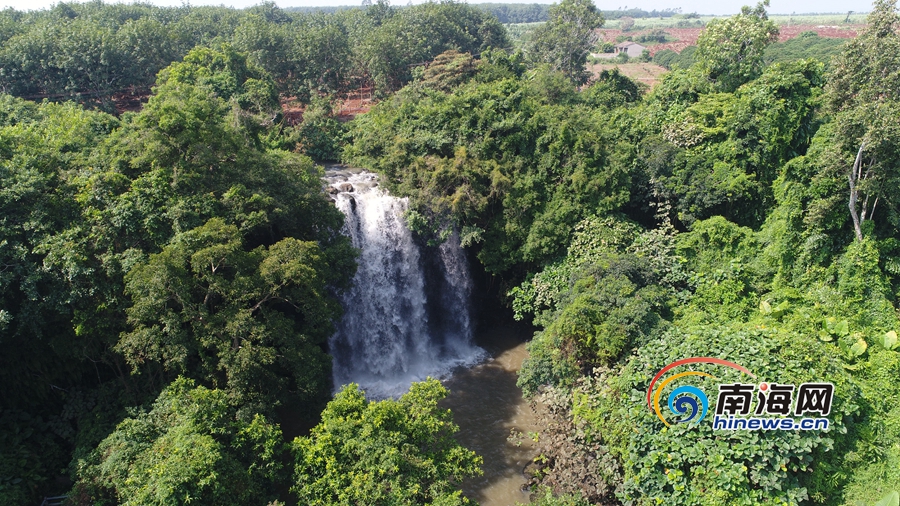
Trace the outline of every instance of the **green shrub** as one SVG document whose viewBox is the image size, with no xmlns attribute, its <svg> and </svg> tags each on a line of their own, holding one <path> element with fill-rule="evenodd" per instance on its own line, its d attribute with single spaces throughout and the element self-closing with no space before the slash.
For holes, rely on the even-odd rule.
<svg viewBox="0 0 900 506">
<path fill-rule="evenodd" d="M 548 266 L 509 293 L 517 319 L 534 314 L 534 323 L 546 328 L 530 345 L 531 356 L 524 362 L 519 374 L 519 384 L 529 396 L 542 384 L 571 385 L 577 370 L 588 371 L 597 365 L 610 365 L 633 347 L 644 342 L 665 323 L 670 303 L 685 278 L 675 254 L 672 238 L 660 232 L 644 232 L 631 221 L 615 216 L 599 217 L 595 216 L 578 223 L 566 260 Z"/>
<path fill-rule="evenodd" d="M 668 33 L 661 29 L 656 29 L 646 33 L 638 35 L 634 38 L 635 41 L 641 43 L 664 43 L 668 41 L 669 37 Z"/>
<path fill-rule="evenodd" d="M 580 98 L 586 104 L 594 108 L 605 107 L 610 109 L 639 101 L 644 90 L 645 86 L 621 74 L 618 68 L 601 71 L 591 85 L 582 91 Z"/>
<path fill-rule="evenodd" d="M 363 392 L 354 383 L 344 386 L 322 412 L 322 422 L 313 429 L 310 437 L 298 437 L 292 442 L 295 459 L 295 484 L 292 490 L 306 506 L 430 504 L 446 506 L 472 504 L 455 487 L 464 477 L 480 475 L 481 457 L 459 445 L 452 436 L 458 429 L 452 421 L 450 410 L 438 408 L 438 403 L 448 392 L 437 380 L 430 378 L 423 382 L 413 383 L 409 391 L 397 400 L 367 401 Z"/>
<path fill-rule="evenodd" d="M 589 502 L 578 496 L 570 494 L 559 496 L 555 496 L 550 488 L 545 488 L 534 494 L 529 504 L 533 506 L 589 506 Z M 517 506 L 521 505 L 517 502 Z"/>
<path fill-rule="evenodd" d="M 64 447 L 51 430 L 51 425 L 39 417 L 32 416 L 23 411 L 12 409 L 0 409 L 0 486 L 0 504 L 33 504 L 38 500 L 36 491 L 45 489 L 47 483 L 59 471 L 49 467 L 51 462 L 65 461 Z"/>
<path fill-rule="evenodd" d="M 184 504 L 195 501 L 207 504 L 238 505 L 274 498 L 274 484 L 281 471 L 282 434 L 280 428 L 258 414 L 246 421 L 237 420 L 235 407 L 229 406 L 226 391 L 195 386 L 192 380 L 179 378 L 162 392 L 150 411 L 125 419 L 95 450 L 88 461 L 79 463 L 75 496 L 88 496 L 94 504 L 151 505 Z"/>
<path fill-rule="evenodd" d="M 522 389 L 523 395 L 530 397 L 537 393 L 538 389 L 543 385 L 566 386 L 573 384 L 580 371 L 572 353 L 565 352 L 563 347 L 568 344 L 562 341 L 558 335 L 548 335 L 544 333 L 538 333 L 532 341 L 527 344 L 528 357 L 524 361 L 518 373 L 517 386 Z"/>
<path fill-rule="evenodd" d="M 708 326 L 671 331 L 658 340 L 647 344 L 620 370 L 606 377 L 606 383 L 597 394 L 596 429 L 609 441 L 611 449 L 623 463 L 625 478 L 623 500 L 639 504 L 709 505 L 734 504 L 799 504 L 811 496 L 828 497 L 839 493 L 836 484 L 815 475 L 844 458 L 839 452 L 829 450 L 842 446 L 860 409 L 857 401 L 860 392 L 843 367 L 842 361 L 832 348 L 811 337 L 783 332 L 740 327 L 720 329 Z M 713 432 L 710 419 L 696 426 L 676 425 L 666 428 L 648 407 L 644 396 L 650 379 L 665 365 L 682 358 L 712 355 L 729 360 L 746 367 L 758 376 L 754 379 L 720 368 L 701 366 L 696 367 L 717 377 L 696 382 L 710 397 L 710 413 L 714 413 L 716 384 L 735 381 L 752 382 L 764 381 L 794 384 L 810 381 L 829 381 L 835 384 L 834 402 L 830 413 L 831 427 L 826 431 L 745 431 Z"/>
<path fill-rule="evenodd" d="M 831 62 L 832 58 L 840 53 L 846 43 L 846 39 L 837 38 L 821 37 L 814 31 L 801 32 L 798 37 L 782 42 L 776 42 L 767 47 L 764 53 L 764 60 L 767 65 L 779 62 L 813 58 L 827 64 Z"/>
<path fill-rule="evenodd" d="M 866 360 L 860 362 L 853 375 L 860 385 L 867 409 L 865 423 L 860 429 L 860 440 L 844 452 L 840 467 L 835 468 L 833 474 L 848 480 L 843 492 L 846 504 L 873 504 L 900 483 L 900 406 L 896 403 L 900 395 L 900 348 L 895 344 L 892 351 L 885 350 L 882 344 L 874 344 L 866 351 Z"/>
</svg>

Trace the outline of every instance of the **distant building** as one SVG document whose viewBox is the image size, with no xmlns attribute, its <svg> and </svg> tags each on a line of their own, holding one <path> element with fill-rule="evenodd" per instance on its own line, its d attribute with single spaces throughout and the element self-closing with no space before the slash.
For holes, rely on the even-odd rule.
<svg viewBox="0 0 900 506">
<path fill-rule="evenodd" d="M 626 41 L 616 45 L 614 49 L 615 54 L 626 53 L 629 58 L 635 58 L 640 57 L 642 53 L 646 48 L 646 47 L 634 42 L 630 41 Z"/>
</svg>

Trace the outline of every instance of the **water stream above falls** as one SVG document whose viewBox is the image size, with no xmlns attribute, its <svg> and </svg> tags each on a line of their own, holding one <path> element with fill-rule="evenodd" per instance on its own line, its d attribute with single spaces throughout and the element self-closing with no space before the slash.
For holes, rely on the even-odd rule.
<svg viewBox="0 0 900 506">
<path fill-rule="evenodd" d="M 517 445 L 506 440 L 512 429 L 525 433 L 537 430 L 534 414 L 515 385 L 516 373 L 526 355 L 523 341 L 527 333 L 512 326 L 496 325 L 475 333 L 470 308 L 473 286 L 465 254 L 454 236 L 438 247 L 430 247 L 417 242 L 403 220 L 408 201 L 388 195 L 379 188 L 375 174 L 336 165 L 326 170 L 327 189 L 346 218 L 344 231 L 361 251 L 353 286 L 341 299 L 345 313 L 328 345 L 334 358 L 334 387 L 354 382 L 360 385 L 372 399 L 401 395 L 411 383 L 431 376 L 440 378 L 451 392 L 441 405 L 452 410 L 460 430 L 456 439 L 484 458 L 484 475 L 463 482 L 464 493 L 484 506 L 503 506 L 528 502 L 528 494 L 520 489 L 526 481 L 521 471 L 534 455 L 530 440 Z"/>
</svg>

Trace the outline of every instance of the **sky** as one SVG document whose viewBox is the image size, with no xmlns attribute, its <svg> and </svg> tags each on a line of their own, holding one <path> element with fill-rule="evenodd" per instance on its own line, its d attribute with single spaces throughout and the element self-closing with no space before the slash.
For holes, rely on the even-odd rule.
<svg viewBox="0 0 900 506">
<path fill-rule="evenodd" d="M 696 12 L 702 14 L 729 15 L 738 13 L 742 5 L 756 5 L 756 0 L 594 0 L 598 7 L 604 10 L 613 10 L 626 7 L 648 10 L 674 8 L 681 8 L 683 12 Z M 769 14 L 834 13 L 845 13 L 849 10 L 856 12 L 867 12 L 871 10 L 872 0 L 772 0 L 768 9 Z M 241 8 L 259 4 L 262 0 L 155 0 L 142 0 L 160 6 L 177 6 L 186 3 L 193 5 L 224 5 Z M 279 7 L 355 5 L 361 3 L 351 0 L 274 0 Z M 12 7 L 19 10 L 44 9 L 56 4 L 56 0 L 0 0 L 0 8 Z M 504 3 L 554 3 L 547 0 L 469 0 L 469 3 L 491 2 Z M 409 0 L 391 0 L 396 5 L 406 5 Z M 424 0 L 413 0 L 415 4 Z M 109 4 L 113 0 L 104 0 Z"/>
</svg>

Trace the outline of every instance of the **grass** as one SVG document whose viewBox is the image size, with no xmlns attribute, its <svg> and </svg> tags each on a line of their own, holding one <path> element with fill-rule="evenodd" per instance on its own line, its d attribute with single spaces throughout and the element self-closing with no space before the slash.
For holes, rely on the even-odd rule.
<svg viewBox="0 0 900 506">
<path fill-rule="evenodd" d="M 637 82 L 642 83 L 651 88 L 658 82 L 662 74 L 667 73 L 666 69 L 653 63 L 633 62 L 626 63 L 607 62 L 603 63 L 589 63 L 587 67 L 595 76 L 604 70 L 609 70 L 614 68 L 618 68 L 621 74 L 626 76 Z"/>
<path fill-rule="evenodd" d="M 865 24 L 869 14 L 852 14 L 849 16 L 849 22 L 845 23 L 845 21 L 848 17 L 846 14 L 802 14 L 798 15 L 768 15 L 777 25 L 804 25 L 808 24 L 817 25 L 835 25 L 837 26 L 858 24 Z"/>
</svg>

